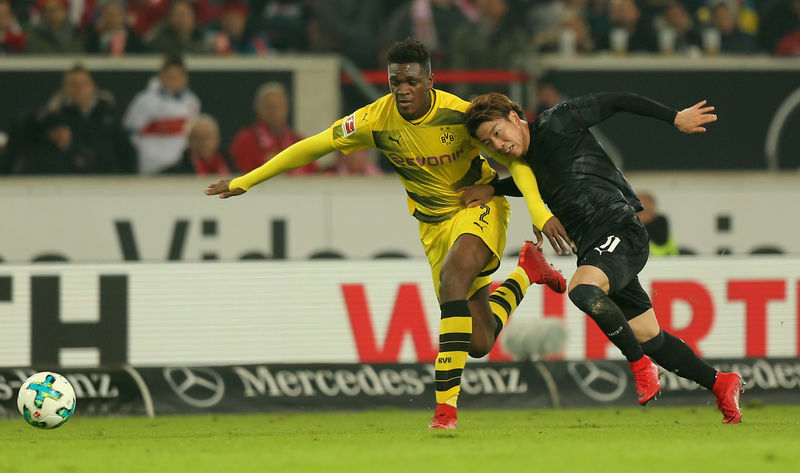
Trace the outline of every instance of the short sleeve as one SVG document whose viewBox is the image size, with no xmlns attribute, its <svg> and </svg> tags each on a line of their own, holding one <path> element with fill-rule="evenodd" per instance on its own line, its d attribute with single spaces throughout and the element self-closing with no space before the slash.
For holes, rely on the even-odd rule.
<svg viewBox="0 0 800 473">
<path fill-rule="evenodd" d="M 336 149 L 346 154 L 362 149 L 375 147 L 372 131 L 372 123 L 370 119 L 370 106 L 366 106 L 343 118 L 335 122 L 331 127 L 330 143 Z"/>
</svg>

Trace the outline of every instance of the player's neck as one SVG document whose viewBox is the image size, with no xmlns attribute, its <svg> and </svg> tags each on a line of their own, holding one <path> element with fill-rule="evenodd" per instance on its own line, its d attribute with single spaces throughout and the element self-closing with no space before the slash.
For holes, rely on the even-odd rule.
<svg viewBox="0 0 800 473">
<path fill-rule="evenodd" d="M 433 89 L 429 89 L 422 107 L 420 108 L 420 112 L 413 117 L 403 117 L 408 121 L 417 124 L 421 123 L 430 113 L 433 107 L 434 101 L 434 93 Z"/>
</svg>

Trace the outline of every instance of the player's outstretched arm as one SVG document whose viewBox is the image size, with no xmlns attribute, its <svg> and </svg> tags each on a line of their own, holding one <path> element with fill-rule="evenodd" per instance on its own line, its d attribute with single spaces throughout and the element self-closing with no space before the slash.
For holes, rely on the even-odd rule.
<svg viewBox="0 0 800 473">
<path fill-rule="evenodd" d="M 675 117 L 674 124 L 681 132 L 692 134 L 693 133 L 703 133 L 707 131 L 704 125 L 713 122 L 717 120 L 717 115 L 712 113 L 716 108 L 713 106 L 707 106 L 707 101 L 704 99 L 691 107 L 679 111 Z"/>
<path fill-rule="evenodd" d="M 210 184 L 204 192 L 207 195 L 218 195 L 222 199 L 243 194 L 251 187 L 275 176 L 308 164 L 335 150 L 329 141 L 330 130 L 326 130 L 318 134 L 300 141 L 287 148 L 258 168 L 244 175 L 231 180 L 220 180 L 214 184 Z"/>
</svg>

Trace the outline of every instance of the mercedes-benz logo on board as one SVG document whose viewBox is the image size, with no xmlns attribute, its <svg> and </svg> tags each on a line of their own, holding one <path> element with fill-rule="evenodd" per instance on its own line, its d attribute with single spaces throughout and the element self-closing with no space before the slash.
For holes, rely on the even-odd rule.
<svg viewBox="0 0 800 473">
<path fill-rule="evenodd" d="M 619 398 L 625 390 L 629 382 L 626 372 L 617 366 L 611 363 L 604 363 L 600 364 L 590 361 L 585 361 L 581 362 L 572 362 L 567 365 L 568 372 L 576 383 L 580 390 L 593 400 L 601 402 L 610 402 Z"/>
<path fill-rule="evenodd" d="M 180 399 L 193 407 L 204 408 L 216 405 L 223 397 L 225 390 L 224 382 L 219 374 L 209 368 L 166 367 L 163 371 L 164 378 Z"/>
</svg>

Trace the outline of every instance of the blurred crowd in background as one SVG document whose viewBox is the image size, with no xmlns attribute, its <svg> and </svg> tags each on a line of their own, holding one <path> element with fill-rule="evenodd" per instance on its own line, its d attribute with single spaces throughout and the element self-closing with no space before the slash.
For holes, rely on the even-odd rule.
<svg viewBox="0 0 800 473">
<path fill-rule="evenodd" d="M 520 66 L 520 59 L 546 53 L 584 55 L 596 53 L 694 55 L 755 54 L 800 57 L 800 0 L 249 0 L 0 0 L 0 57 L 75 54 L 122 55 L 157 54 L 166 58 L 160 71 L 129 104 L 118 104 L 79 63 L 64 73 L 61 86 L 41 109 L 8 127 L 5 146 L 0 146 L 0 174 L 148 174 L 171 173 L 232 174 L 248 172 L 302 138 L 289 124 L 290 98 L 281 83 L 264 83 L 253 95 L 253 124 L 238 131 L 229 143 L 221 143 L 219 125 L 213 116 L 201 113 L 201 99 L 190 89 L 189 74 L 181 58 L 186 55 L 263 55 L 282 53 L 336 53 L 361 70 L 385 67 L 384 53 L 391 43 L 412 36 L 424 42 L 432 52 L 434 69 L 506 69 Z M 379 175 L 392 169 L 372 149 L 314 163 L 290 174 Z M 544 80 L 538 84 L 537 112 L 561 101 L 558 88 Z"/>
<path fill-rule="evenodd" d="M 123 110 L 119 110 L 111 93 L 98 87 L 91 72 L 78 63 L 63 74 L 61 85 L 38 111 L 23 111 L 8 127 L 5 146 L 0 146 L 0 174 L 177 174 L 228 175 L 252 171 L 303 137 L 290 126 L 290 98 L 284 85 L 278 82 L 266 82 L 255 91 L 252 112 L 253 122 L 237 131 L 226 148 L 222 142 L 219 124 L 214 116 L 202 112 L 202 101 L 190 88 L 189 74 L 181 57 L 168 55 L 157 73 Z M 365 150 L 346 155 L 338 154 L 292 171 L 287 175 L 381 175 L 384 171 L 375 151 Z"/>
<path fill-rule="evenodd" d="M 339 52 L 363 69 L 382 66 L 381 54 L 391 42 L 413 36 L 426 43 L 433 52 L 435 68 L 507 67 L 510 59 L 522 53 L 548 51 L 581 54 L 603 51 L 658 52 L 688 52 L 699 50 L 727 53 L 762 53 L 780 55 L 800 55 L 800 0 L 272 0 L 0 0 L 0 52 L 37 54 L 78 53 L 121 55 L 147 53 L 182 54 L 243 54 L 266 55 L 276 52 Z"/>
</svg>

